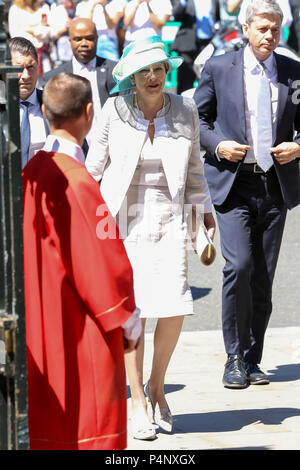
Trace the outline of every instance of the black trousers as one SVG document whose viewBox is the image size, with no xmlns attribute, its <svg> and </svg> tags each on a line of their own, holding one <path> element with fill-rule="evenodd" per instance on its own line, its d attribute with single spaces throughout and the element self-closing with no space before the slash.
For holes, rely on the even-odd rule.
<svg viewBox="0 0 300 470">
<path fill-rule="evenodd" d="M 266 174 L 257 174 L 244 171 L 240 172 L 229 195 L 224 204 L 215 207 L 220 233 L 222 254 L 225 260 L 223 273 L 222 308 L 222 324 L 225 349 L 228 354 L 240 354 L 248 361 L 252 363 L 260 363 L 262 356 L 265 333 L 272 310 L 272 286 L 283 234 L 287 210 L 283 200 L 279 184 L 274 167 Z"/>
</svg>

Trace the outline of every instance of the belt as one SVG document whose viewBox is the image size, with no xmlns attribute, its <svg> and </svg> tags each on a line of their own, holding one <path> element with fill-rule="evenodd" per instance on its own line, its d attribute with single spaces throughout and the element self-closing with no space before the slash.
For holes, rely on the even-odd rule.
<svg viewBox="0 0 300 470">
<path fill-rule="evenodd" d="M 245 171 L 258 174 L 267 174 L 273 167 L 274 166 L 270 167 L 267 171 L 265 171 L 256 163 L 241 163 L 240 167 L 239 168 L 240 171 Z"/>
</svg>

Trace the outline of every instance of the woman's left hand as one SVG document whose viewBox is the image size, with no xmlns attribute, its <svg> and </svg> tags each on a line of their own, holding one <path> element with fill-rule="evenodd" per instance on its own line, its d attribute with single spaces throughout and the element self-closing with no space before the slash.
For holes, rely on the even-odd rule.
<svg viewBox="0 0 300 470">
<path fill-rule="evenodd" d="M 206 227 L 208 234 L 211 240 L 213 240 L 215 235 L 216 227 L 216 223 L 212 213 L 207 213 L 205 214 L 204 215 L 204 219 L 203 217 L 205 227 Z"/>
</svg>

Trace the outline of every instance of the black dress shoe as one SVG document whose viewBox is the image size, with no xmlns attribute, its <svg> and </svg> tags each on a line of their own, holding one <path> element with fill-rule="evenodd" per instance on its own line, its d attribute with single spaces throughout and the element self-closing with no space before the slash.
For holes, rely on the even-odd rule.
<svg viewBox="0 0 300 470">
<path fill-rule="evenodd" d="M 225 387 L 230 388 L 246 388 L 249 384 L 248 378 L 245 369 L 245 365 L 243 360 L 240 355 L 228 355 L 228 359 L 225 365 L 225 369 L 223 377 L 223 383 Z"/>
<path fill-rule="evenodd" d="M 262 385 L 269 384 L 269 380 L 267 375 L 263 372 L 257 364 L 253 364 L 246 362 L 246 366 L 245 367 L 246 371 L 250 384 L 255 385 Z"/>
</svg>

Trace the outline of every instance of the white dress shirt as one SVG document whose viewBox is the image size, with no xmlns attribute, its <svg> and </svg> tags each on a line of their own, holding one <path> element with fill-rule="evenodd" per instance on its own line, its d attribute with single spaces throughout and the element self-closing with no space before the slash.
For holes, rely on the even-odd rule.
<svg viewBox="0 0 300 470">
<path fill-rule="evenodd" d="M 90 62 L 88 64 L 84 64 L 77 61 L 74 56 L 72 60 L 73 69 L 73 73 L 88 79 L 90 82 L 92 90 L 93 101 L 94 111 L 94 117 L 91 129 L 89 133 L 87 134 L 86 139 L 89 146 L 91 141 L 93 131 L 96 127 L 97 120 L 99 115 L 101 111 L 101 106 L 98 88 L 97 78 L 96 61 L 96 57 Z"/>
<path fill-rule="evenodd" d="M 256 163 L 257 161 L 254 152 L 254 143 L 259 131 L 257 124 L 258 123 L 257 108 L 257 96 L 259 87 L 260 73 L 259 61 L 257 59 L 251 51 L 249 46 L 246 46 L 244 52 L 244 66 L 243 70 L 244 78 L 245 119 L 246 129 L 246 135 L 248 144 L 251 148 L 247 152 L 244 163 Z M 272 125 L 273 137 L 275 134 L 277 120 L 278 98 L 278 83 L 276 62 L 273 53 L 264 63 L 266 69 L 266 74 L 269 80 L 271 96 L 272 120 Z M 218 160 L 224 158 L 218 154 L 218 146 L 215 152 L 215 154 Z"/>
<path fill-rule="evenodd" d="M 256 157 L 254 153 L 254 143 L 259 135 L 257 105 L 257 95 L 259 87 L 260 73 L 259 62 L 251 51 L 248 45 L 244 52 L 244 87 L 245 107 L 246 133 L 248 144 L 251 147 L 245 158 L 244 163 L 256 163 Z M 275 59 L 273 53 L 264 63 L 266 69 L 266 74 L 269 80 L 270 85 L 271 97 L 272 123 L 273 137 L 276 129 L 276 123 L 278 103 L 278 88 L 277 69 Z"/>
<path fill-rule="evenodd" d="M 44 118 L 41 110 L 39 101 L 38 101 L 36 88 L 30 97 L 25 100 L 31 104 L 28 108 L 29 121 L 30 125 L 31 139 L 29 151 L 29 159 L 33 157 L 43 146 L 46 140 L 46 138 L 49 132 L 48 124 Z M 20 127 L 21 125 L 24 110 L 22 106 L 20 106 Z M 22 138 L 21 140 L 21 146 L 22 144 Z"/>
<path fill-rule="evenodd" d="M 44 145 L 43 150 L 47 152 L 55 152 L 65 154 L 73 158 L 84 165 L 85 163 L 85 157 L 81 147 L 77 144 L 67 139 L 63 138 L 59 136 L 49 134 Z"/>
</svg>

